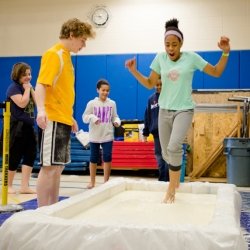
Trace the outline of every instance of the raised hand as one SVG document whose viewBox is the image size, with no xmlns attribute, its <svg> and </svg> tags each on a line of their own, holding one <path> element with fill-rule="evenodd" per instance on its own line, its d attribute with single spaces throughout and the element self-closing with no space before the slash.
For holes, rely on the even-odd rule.
<svg viewBox="0 0 250 250">
<path fill-rule="evenodd" d="M 129 71 L 133 71 L 136 70 L 136 61 L 135 56 L 134 58 L 126 60 L 125 63 L 125 67 L 128 68 Z"/>
<path fill-rule="evenodd" d="M 22 85 L 24 89 L 31 89 L 32 87 L 31 83 L 23 83 Z"/>
<path fill-rule="evenodd" d="M 218 47 L 225 53 L 229 53 L 230 51 L 230 39 L 228 37 L 224 36 L 223 35 L 220 39 L 220 41 L 218 43 Z"/>
<path fill-rule="evenodd" d="M 114 127 L 119 127 L 119 124 L 116 122 L 113 123 Z"/>
</svg>

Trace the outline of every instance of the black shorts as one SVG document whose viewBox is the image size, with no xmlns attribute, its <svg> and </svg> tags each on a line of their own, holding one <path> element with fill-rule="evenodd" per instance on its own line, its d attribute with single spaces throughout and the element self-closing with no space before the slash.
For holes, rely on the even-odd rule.
<svg viewBox="0 0 250 250">
<path fill-rule="evenodd" d="M 57 122 L 51 121 L 49 121 L 45 130 L 43 130 L 41 141 L 40 154 L 40 164 L 43 166 L 49 166 L 58 165 L 62 166 L 70 162 L 70 144 L 71 126 Z"/>
</svg>

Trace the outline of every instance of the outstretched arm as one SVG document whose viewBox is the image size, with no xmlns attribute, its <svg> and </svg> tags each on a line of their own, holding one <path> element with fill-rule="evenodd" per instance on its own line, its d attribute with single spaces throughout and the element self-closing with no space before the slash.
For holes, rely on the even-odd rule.
<svg viewBox="0 0 250 250">
<path fill-rule="evenodd" d="M 159 76 L 155 71 L 151 71 L 149 77 L 147 77 L 142 74 L 137 70 L 136 65 L 136 60 L 137 59 L 134 58 L 130 59 L 125 62 L 125 66 L 136 79 L 144 86 L 149 89 L 151 89 L 156 85 L 159 78 Z"/>
<path fill-rule="evenodd" d="M 220 77 L 222 73 L 223 73 L 228 61 L 228 58 L 230 50 L 230 42 L 229 38 L 223 36 L 218 43 L 218 47 L 223 51 L 222 55 L 217 64 L 214 66 L 208 63 L 205 67 L 203 71 L 207 74 L 216 77 Z"/>
</svg>

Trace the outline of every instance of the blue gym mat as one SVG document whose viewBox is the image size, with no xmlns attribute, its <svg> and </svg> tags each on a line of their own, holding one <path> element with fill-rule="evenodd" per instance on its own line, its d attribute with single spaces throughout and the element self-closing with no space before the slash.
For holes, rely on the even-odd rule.
<svg viewBox="0 0 250 250">
<path fill-rule="evenodd" d="M 240 192 L 242 199 L 242 206 L 240 222 L 241 220 L 241 226 L 243 230 L 243 234 L 248 244 L 248 249 L 250 250 L 250 192 Z"/>
</svg>

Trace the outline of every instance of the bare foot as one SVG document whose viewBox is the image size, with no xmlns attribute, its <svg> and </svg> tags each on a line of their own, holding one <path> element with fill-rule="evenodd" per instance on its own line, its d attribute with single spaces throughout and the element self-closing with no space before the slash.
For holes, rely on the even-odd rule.
<svg viewBox="0 0 250 250">
<path fill-rule="evenodd" d="M 87 189 L 90 189 L 94 188 L 95 185 L 91 183 L 90 183 L 87 185 Z"/>
<path fill-rule="evenodd" d="M 169 204 L 174 203 L 175 199 L 175 193 L 170 193 L 172 194 L 166 194 L 165 199 L 164 197 L 163 203 L 168 203 Z"/>
<path fill-rule="evenodd" d="M 28 188 L 26 189 L 20 189 L 19 192 L 21 194 L 36 194 L 36 191 Z"/>
<path fill-rule="evenodd" d="M 174 203 L 175 199 L 175 188 L 171 188 L 169 187 L 166 194 L 164 199 L 163 202 L 164 203 L 170 203 L 168 204 Z"/>
<path fill-rule="evenodd" d="M 8 194 L 16 194 L 16 190 L 11 187 L 8 187 Z"/>
</svg>

